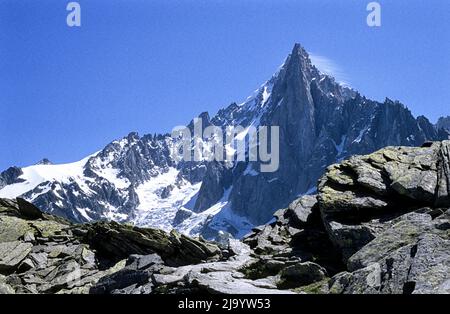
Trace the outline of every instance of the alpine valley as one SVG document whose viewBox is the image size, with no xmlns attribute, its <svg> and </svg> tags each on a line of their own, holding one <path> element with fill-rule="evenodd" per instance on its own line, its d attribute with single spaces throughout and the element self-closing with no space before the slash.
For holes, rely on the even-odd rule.
<svg viewBox="0 0 450 314">
<path fill-rule="evenodd" d="M 241 104 L 233 103 L 212 117 L 206 112 L 199 114 L 203 127 L 214 125 L 222 128 L 239 125 L 245 129 L 235 137 L 244 139 L 250 126 L 280 126 L 279 167 L 275 172 L 260 172 L 258 162 L 220 162 L 203 160 L 197 161 L 179 161 L 172 155 L 172 147 L 177 144 L 170 134 L 148 135 L 140 136 L 136 133 L 132 133 L 107 145 L 101 150 L 79 161 L 68 164 L 53 164 L 47 159 L 28 167 L 12 167 L 0 173 L 0 197 L 12 199 L 18 197 L 25 199 L 47 213 L 64 218 L 74 223 L 83 223 L 107 220 L 131 224 L 137 227 L 150 227 L 169 231 L 175 229 L 184 234 L 212 239 L 222 236 L 241 238 L 256 226 L 268 223 L 276 210 L 287 207 L 294 200 L 302 196 L 315 193 L 317 182 L 331 164 L 340 162 L 354 155 L 370 154 L 386 146 L 419 146 L 428 141 L 448 140 L 450 127 L 449 118 L 442 118 L 435 126 L 425 117 L 414 117 L 405 105 L 388 99 L 381 103 L 366 98 L 356 91 L 339 83 L 332 77 L 323 73 L 313 65 L 308 54 L 302 46 L 296 43 L 292 51 L 275 74 Z M 205 139 L 203 145 L 209 145 L 212 139 Z M 193 127 L 193 121 L 187 125 Z"/>
</svg>

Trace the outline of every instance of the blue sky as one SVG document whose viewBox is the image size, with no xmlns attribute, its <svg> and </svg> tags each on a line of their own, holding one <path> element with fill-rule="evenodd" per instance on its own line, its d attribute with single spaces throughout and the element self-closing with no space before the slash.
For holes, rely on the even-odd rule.
<svg viewBox="0 0 450 314">
<path fill-rule="evenodd" d="M 137 130 L 140 134 L 170 131 L 173 126 L 186 123 L 195 115 L 207 109 L 211 114 L 234 101 L 240 102 L 272 75 L 290 51 L 295 42 L 299 42 L 310 52 L 361 93 L 376 100 L 382 100 L 386 97 L 399 100 L 407 105 L 415 115 L 424 114 L 434 122 L 439 116 L 450 114 L 450 2 L 446 0 L 393 0 L 379 1 L 382 8 L 382 27 L 369 29 L 366 22 L 368 0 L 258 0 L 184 0 L 80 0 L 82 27 L 70 29 L 66 24 L 66 7 L 68 0 L 0 0 L 0 170 L 12 165 L 26 166 L 46 157 L 57 163 L 77 160 L 104 147 L 110 141 Z"/>
</svg>

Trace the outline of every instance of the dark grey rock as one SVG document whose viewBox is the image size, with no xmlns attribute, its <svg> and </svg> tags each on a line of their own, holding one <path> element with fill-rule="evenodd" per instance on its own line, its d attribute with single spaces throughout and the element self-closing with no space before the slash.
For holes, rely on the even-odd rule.
<svg viewBox="0 0 450 314">
<path fill-rule="evenodd" d="M 446 116 L 448 117 L 443 117 L 439 118 L 439 119 L 436 125 L 437 129 L 443 129 L 447 131 L 450 131 L 450 116 Z"/>
<path fill-rule="evenodd" d="M 175 216 L 173 221 L 173 225 L 176 226 L 183 222 L 186 219 L 192 216 L 193 212 L 182 208 L 178 210 Z"/>
<path fill-rule="evenodd" d="M 17 200 L 19 208 L 19 212 L 24 216 L 31 219 L 38 219 L 43 217 L 41 212 L 37 207 L 21 198 L 17 198 Z"/>
<path fill-rule="evenodd" d="M 146 271 L 125 268 L 109 276 L 102 278 L 95 286 L 90 289 L 90 293 L 95 294 L 106 294 L 111 293 L 114 291 L 117 293 L 129 293 L 137 287 L 135 286 L 147 284 L 149 282 L 150 274 Z"/>
<path fill-rule="evenodd" d="M 291 288 L 303 286 L 308 285 L 312 283 L 320 281 L 326 278 L 326 270 L 319 265 L 311 262 L 307 262 L 303 263 L 299 263 L 285 268 L 280 272 L 280 281 L 278 286 L 282 288 Z"/>
<path fill-rule="evenodd" d="M 297 200 L 290 204 L 287 211 L 287 215 L 289 215 L 293 221 L 293 224 L 303 226 L 308 223 L 309 219 L 311 219 L 312 209 L 317 203 L 317 197 L 308 195 L 301 198 Z"/>
</svg>

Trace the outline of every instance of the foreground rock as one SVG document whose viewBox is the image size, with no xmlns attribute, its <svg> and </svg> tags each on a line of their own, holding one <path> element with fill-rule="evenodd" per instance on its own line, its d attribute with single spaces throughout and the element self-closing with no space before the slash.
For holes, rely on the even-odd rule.
<svg viewBox="0 0 450 314">
<path fill-rule="evenodd" d="M 369 155 L 353 157 L 337 165 L 330 166 L 318 184 L 318 194 L 304 196 L 290 204 L 288 208 L 277 211 L 273 222 L 255 229 L 241 241 L 221 237 L 218 243 L 186 237 L 175 232 L 167 233 L 159 230 L 138 228 L 113 222 L 101 222 L 83 225 L 74 225 L 64 220 L 41 212 L 32 205 L 22 200 L 0 200 L 0 293 L 95 293 L 99 294 L 196 293 L 352 293 L 392 293 L 396 294 L 425 293 L 450 293 L 450 142 L 425 144 L 422 148 L 389 147 Z"/>
<path fill-rule="evenodd" d="M 450 141 L 439 143 L 429 143 L 420 148 L 389 147 L 367 156 L 355 156 L 337 165 L 330 166 L 318 184 L 318 196 L 306 196 L 292 203 L 289 208 L 278 212 L 276 222 L 253 233 L 245 239 L 264 260 L 264 254 L 275 251 L 284 256 L 295 256 L 304 262 L 313 260 L 325 268 L 326 273 L 317 266 L 308 273 L 317 273 L 314 286 L 299 278 L 294 281 L 302 290 L 310 292 L 335 293 L 450 293 L 450 198 L 450 162 L 449 155 Z M 266 272 L 269 264 L 282 268 L 287 264 L 276 264 L 273 254 L 269 263 L 260 263 Z M 332 243 L 333 251 L 326 243 L 324 236 Z M 290 268 L 286 268 L 280 272 L 285 274 Z M 341 264 L 335 259 L 339 256 Z M 332 277 L 324 280 L 325 275 Z"/>
<path fill-rule="evenodd" d="M 33 293 L 64 293 L 69 292 L 86 293 L 105 276 L 112 274 L 119 275 L 136 263 L 135 270 L 145 269 L 149 274 L 146 278 L 148 280 L 153 272 L 171 271 L 173 267 L 223 260 L 222 251 L 218 246 L 201 239 L 195 240 L 173 232 L 169 234 L 155 229 L 143 229 L 111 222 L 104 222 L 82 225 L 74 225 L 60 218 L 42 213 L 34 206 L 20 199 L 16 201 L 0 199 L 0 272 L 2 276 L 0 282 L 0 292 Z M 135 284 L 140 282 L 138 274 L 132 274 L 128 280 Z"/>
<path fill-rule="evenodd" d="M 160 230 L 138 228 L 113 222 L 101 222 L 83 225 L 74 225 L 60 218 L 40 212 L 37 208 L 21 199 L 16 201 L 0 199 L 0 293 L 91 293 L 102 294 L 193 293 L 197 292 L 220 293 L 289 293 L 289 291 L 279 291 L 274 282 L 246 279 L 244 274 L 238 271 L 253 261 L 249 247 L 237 240 L 231 240 L 229 244 L 220 248 L 215 244 L 201 239 L 193 239 L 175 232 L 167 233 Z"/>
</svg>

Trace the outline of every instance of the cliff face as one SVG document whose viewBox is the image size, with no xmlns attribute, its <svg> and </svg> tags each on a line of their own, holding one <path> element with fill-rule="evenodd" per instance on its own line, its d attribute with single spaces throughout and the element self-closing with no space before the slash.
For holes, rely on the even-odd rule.
<svg viewBox="0 0 450 314">
<path fill-rule="evenodd" d="M 446 116 L 448 117 L 443 117 L 439 118 L 438 123 L 437 121 L 436 127 L 438 130 L 441 129 L 445 130 L 450 131 L 450 116 Z"/>
<path fill-rule="evenodd" d="M 280 293 L 450 293 L 450 141 L 427 143 L 422 147 L 388 147 L 369 155 L 352 157 L 329 167 L 319 182 L 317 195 L 305 196 L 292 202 L 287 208 L 276 211 L 274 222 L 255 229 L 241 241 L 227 239 L 222 232 L 215 243 L 154 229 L 145 229 L 109 222 L 78 225 L 42 212 L 24 200 L 0 200 L 0 292 L 7 293 Z"/>
<path fill-rule="evenodd" d="M 233 177 L 225 185 L 219 181 L 203 183 L 198 198 L 215 194 L 212 202 L 221 200 L 225 194 L 215 192 L 229 190 L 228 197 L 230 212 L 242 217 L 246 217 L 252 224 L 266 223 L 271 217 L 275 209 L 286 206 L 297 197 L 313 190 L 317 181 L 323 174 L 328 166 L 351 156 L 371 153 L 386 146 L 419 146 L 428 141 L 444 140 L 448 138 L 448 133 L 443 130 L 439 130 L 424 117 L 415 118 L 406 106 L 398 102 L 387 99 L 383 102 L 374 101 L 362 96 L 357 92 L 338 83 L 333 78 L 323 74 L 313 65 L 307 52 L 297 43 L 280 70 L 259 91 L 256 97 L 241 105 L 233 105 L 228 109 L 220 112 L 212 119 L 212 123 L 222 126 L 226 123 L 259 126 L 279 126 L 279 150 L 280 154 L 279 169 L 272 173 L 259 172 L 260 163 L 252 162 L 230 168 L 209 167 L 206 172 L 207 177 Z M 223 221 L 218 214 L 216 225 L 214 220 L 207 226 L 236 234 L 234 220 Z M 205 206 L 200 210 L 206 210 L 209 206 Z"/>
</svg>

